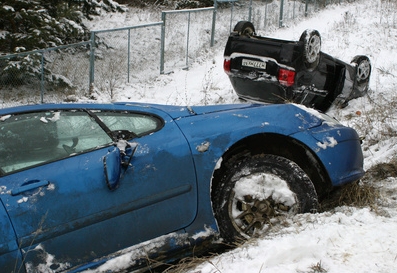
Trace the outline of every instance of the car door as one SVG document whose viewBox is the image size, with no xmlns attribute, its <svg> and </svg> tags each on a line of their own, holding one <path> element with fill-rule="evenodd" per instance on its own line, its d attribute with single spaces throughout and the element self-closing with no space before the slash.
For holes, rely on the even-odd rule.
<svg viewBox="0 0 397 273">
<path fill-rule="evenodd" d="M 22 273 L 25 272 L 22 263 L 22 257 L 20 252 L 18 246 L 14 230 L 8 216 L 7 212 L 4 207 L 0 199 L 0 260 L 1 272 L 18 272 Z M 4 188 L 0 188 L 0 194 L 4 194 L 3 189 Z"/>
<path fill-rule="evenodd" d="M 12 222 L 28 271 L 32 268 L 49 269 L 59 271 L 76 266 L 109 254 L 118 250 L 185 227 L 194 219 L 197 207 L 197 193 L 194 170 L 189 148 L 182 134 L 174 123 L 165 123 L 161 117 L 143 113 L 70 110 L 66 111 L 48 111 L 13 115 L 1 120 L 0 135 L 2 142 L 0 148 L 1 184 L 5 189 L 1 199 Z M 116 138 L 133 136 L 134 143 L 130 144 Z M 123 168 L 113 163 L 119 160 L 128 160 Z M 115 141 L 122 145 L 114 145 Z"/>
</svg>

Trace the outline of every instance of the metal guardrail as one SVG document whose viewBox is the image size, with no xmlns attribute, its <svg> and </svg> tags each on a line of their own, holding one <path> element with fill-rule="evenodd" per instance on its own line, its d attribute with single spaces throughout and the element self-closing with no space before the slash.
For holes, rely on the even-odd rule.
<svg viewBox="0 0 397 273">
<path fill-rule="evenodd" d="M 93 86 L 95 75 L 95 48 L 96 48 L 95 44 L 96 38 L 99 34 L 104 33 L 118 32 L 125 31 L 127 32 L 127 82 L 129 82 L 130 78 L 131 56 L 131 30 L 150 27 L 158 26 L 162 26 L 164 25 L 163 21 L 159 21 L 161 22 L 157 22 L 137 25 L 129 27 L 119 28 L 114 29 L 96 30 L 92 31 L 90 41 L 91 48 L 90 55 L 90 69 L 89 86 Z M 160 60 L 161 65 L 163 65 L 163 60 Z"/>
<path fill-rule="evenodd" d="M 164 70 L 165 41 L 166 25 L 167 19 L 167 15 L 172 14 L 188 14 L 186 34 L 186 49 L 185 56 L 186 66 L 183 68 L 188 69 L 189 49 L 190 30 L 191 18 L 191 14 L 201 12 L 213 11 L 212 25 L 211 34 L 211 42 L 210 44 L 211 48 L 214 44 L 215 26 L 215 7 L 206 8 L 190 9 L 179 10 L 163 11 L 161 17 L 163 22 L 161 36 L 161 61 L 160 72 L 162 75 L 165 71 Z"/>
<path fill-rule="evenodd" d="M 46 68 L 46 56 L 51 52 L 57 52 L 68 49 L 88 46 L 90 45 L 90 41 L 83 42 L 38 50 L 35 51 L 25 52 L 0 56 L 0 66 L 1 70 L 0 75 L 0 90 L 4 89 L 8 82 L 11 85 L 23 85 L 23 81 L 27 80 L 31 82 L 39 82 L 40 96 L 40 101 L 42 104 L 44 100 Z M 28 57 L 26 66 L 32 63 L 34 67 L 29 67 L 24 67 L 24 58 Z M 10 78 L 16 78 L 13 82 Z M 25 73 L 20 76 L 16 74 Z M 21 82 L 18 82 L 20 78 Z M 51 61 L 48 60 L 47 63 Z"/>
</svg>

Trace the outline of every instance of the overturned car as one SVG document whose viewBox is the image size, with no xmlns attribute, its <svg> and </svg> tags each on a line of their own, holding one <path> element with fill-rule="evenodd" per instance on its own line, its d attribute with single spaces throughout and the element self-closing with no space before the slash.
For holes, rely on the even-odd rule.
<svg viewBox="0 0 397 273">
<path fill-rule="evenodd" d="M 272 103 L 294 102 L 326 112 L 333 104 L 340 107 L 346 106 L 349 100 L 365 95 L 368 90 L 371 67 L 369 57 L 362 55 L 355 56 L 349 64 L 333 57 L 321 51 L 321 36 L 317 30 L 305 30 L 298 41 L 290 41 L 258 36 L 252 23 L 248 21 L 242 21 L 237 23 L 227 42 L 224 53 L 224 70 L 228 75 L 235 91 L 241 99 Z"/>
</svg>

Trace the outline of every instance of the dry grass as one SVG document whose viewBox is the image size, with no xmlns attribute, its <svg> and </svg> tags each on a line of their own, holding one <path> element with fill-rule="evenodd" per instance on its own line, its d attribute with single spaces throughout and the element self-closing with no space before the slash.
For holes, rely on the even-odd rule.
<svg viewBox="0 0 397 273">
<path fill-rule="evenodd" d="M 397 177 L 397 159 L 394 159 L 388 163 L 380 163 L 374 166 L 367 171 L 366 175 L 367 176 L 363 178 L 369 179 L 376 180 L 374 179 L 380 180 L 384 179 L 388 177 Z"/>
<path fill-rule="evenodd" d="M 199 265 L 205 263 L 211 264 L 211 266 L 216 270 L 213 272 L 221 272 L 217 267 L 212 261 L 216 257 L 222 253 L 226 252 L 227 250 L 234 249 L 240 247 L 248 241 L 240 239 L 242 240 L 237 241 L 232 245 L 226 244 L 221 242 L 208 244 L 205 248 L 199 251 L 200 255 L 194 251 L 192 255 L 178 260 L 174 262 L 168 263 L 162 263 L 155 260 L 152 260 L 147 257 L 147 267 L 137 272 L 142 273 L 182 273 L 193 270 Z M 199 273 L 199 271 L 193 273 Z"/>
<path fill-rule="evenodd" d="M 354 182 L 356 183 L 349 184 L 342 187 L 329 194 L 321 203 L 321 207 L 322 211 L 326 211 L 331 210 L 339 206 L 345 206 L 364 207 L 368 206 L 372 208 L 376 206 L 376 201 L 380 196 L 378 189 L 372 185 L 368 183 L 362 182 Z"/>
<path fill-rule="evenodd" d="M 312 270 L 308 272 L 310 273 L 326 273 L 327 271 L 327 270 L 323 268 L 321 261 L 317 263 L 318 264 L 313 265 L 309 268 Z"/>
<path fill-rule="evenodd" d="M 393 159 L 388 163 L 380 163 L 370 168 L 361 181 L 344 186 L 331 193 L 327 198 L 322 201 L 322 211 L 330 210 L 338 206 L 370 207 L 372 209 L 376 211 L 378 202 L 381 198 L 381 194 L 376 181 L 380 181 L 390 177 L 397 177 L 397 159 Z"/>
</svg>

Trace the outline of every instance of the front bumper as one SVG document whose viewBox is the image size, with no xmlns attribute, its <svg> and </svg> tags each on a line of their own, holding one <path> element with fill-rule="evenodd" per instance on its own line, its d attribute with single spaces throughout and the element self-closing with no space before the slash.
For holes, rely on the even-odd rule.
<svg viewBox="0 0 397 273">
<path fill-rule="evenodd" d="M 348 127 L 323 125 L 322 126 L 314 128 L 305 132 L 301 132 L 293 135 L 294 138 L 301 140 L 308 144 L 324 167 L 330 179 L 332 186 L 339 186 L 359 180 L 364 176 L 365 172 L 363 166 L 363 155 L 361 147 L 361 141 L 355 130 Z"/>
</svg>

